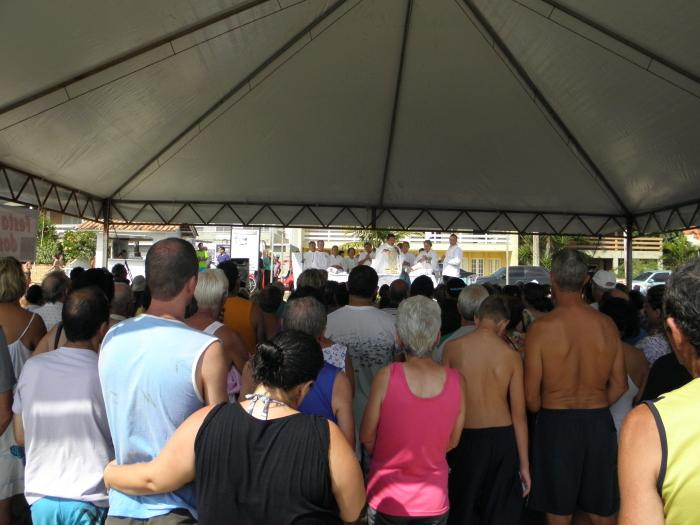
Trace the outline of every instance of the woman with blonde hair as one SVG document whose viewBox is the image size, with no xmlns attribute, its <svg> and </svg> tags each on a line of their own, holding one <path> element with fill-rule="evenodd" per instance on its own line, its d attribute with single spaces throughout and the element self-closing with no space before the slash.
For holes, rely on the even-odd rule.
<svg viewBox="0 0 700 525">
<path fill-rule="evenodd" d="M 20 306 L 20 301 L 26 290 L 27 285 L 22 264 L 12 257 L 1 257 L 0 262 L 0 328 L 4 333 L 7 344 L 7 350 L 0 346 L 0 351 L 9 351 L 15 378 L 18 379 L 24 364 L 31 355 L 46 331 L 43 320 L 36 314 L 28 311 Z M 11 453 L 12 448 L 16 446 L 12 430 L 9 426 L 0 437 L 0 525 L 10 524 L 10 497 L 24 492 L 22 460 Z"/>
<path fill-rule="evenodd" d="M 244 343 L 238 334 L 219 321 L 224 303 L 228 295 L 228 280 L 222 269 L 208 269 L 199 273 L 194 296 L 197 307 L 196 312 L 184 321 L 190 327 L 216 337 L 221 340 L 226 355 L 232 366 L 227 379 L 227 388 L 230 399 L 234 399 L 240 387 L 240 373 L 249 357 L 245 349 Z"/>
</svg>

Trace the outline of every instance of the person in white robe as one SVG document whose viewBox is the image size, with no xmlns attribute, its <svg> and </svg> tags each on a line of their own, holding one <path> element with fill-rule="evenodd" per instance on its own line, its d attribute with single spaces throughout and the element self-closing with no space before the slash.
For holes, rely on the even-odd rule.
<svg viewBox="0 0 700 525">
<path fill-rule="evenodd" d="M 449 240 L 450 245 L 447 250 L 443 260 L 443 265 L 442 274 L 444 280 L 455 277 L 459 278 L 463 257 L 462 252 L 457 244 L 458 240 L 457 235 L 451 234 Z"/>
<path fill-rule="evenodd" d="M 318 249 L 317 250 L 318 255 L 317 256 L 319 260 L 319 264 L 321 265 L 320 269 L 327 269 L 329 266 L 329 254 L 325 250 L 325 243 L 322 239 L 317 242 Z"/>
<path fill-rule="evenodd" d="M 350 247 L 347 251 L 347 256 L 345 259 L 344 264 L 345 268 L 348 273 L 354 268 L 358 265 L 358 262 L 355 248 Z"/>
<path fill-rule="evenodd" d="M 340 271 L 347 271 L 344 257 L 341 256 L 339 252 L 339 247 L 335 244 L 331 249 L 331 253 L 328 257 L 328 268 L 335 268 Z"/>
<path fill-rule="evenodd" d="M 364 244 L 364 251 L 359 254 L 357 261 L 358 265 L 364 265 L 371 266 L 376 253 L 373 248 L 371 243 L 368 242 Z"/>
<path fill-rule="evenodd" d="M 316 249 L 316 244 L 314 241 L 310 241 L 308 245 L 309 247 L 308 251 L 304 253 L 303 262 L 303 269 L 322 269 L 324 270 L 328 268 L 327 254 L 320 252 Z"/>
<path fill-rule="evenodd" d="M 411 248 L 409 242 L 405 241 L 402 243 L 400 243 L 400 252 L 399 259 L 401 270 L 406 272 L 407 274 L 411 272 L 412 268 L 416 262 L 416 256 L 408 250 Z"/>
<path fill-rule="evenodd" d="M 424 250 L 417 256 L 416 261 L 409 275 L 413 277 L 421 275 L 437 275 L 439 272 L 439 263 L 437 254 L 432 249 L 432 242 L 429 240 L 424 240 Z"/>
<path fill-rule="evenodd" d="M 372 266 L 376 271 L 378 275 L 398 275 L 401 271 L 401 266 L 399 260 L 400 251 L 396 244 L 396 238 L 394 234 L 389 234 L 386 240 L 377 250 Z"/>
</svg>

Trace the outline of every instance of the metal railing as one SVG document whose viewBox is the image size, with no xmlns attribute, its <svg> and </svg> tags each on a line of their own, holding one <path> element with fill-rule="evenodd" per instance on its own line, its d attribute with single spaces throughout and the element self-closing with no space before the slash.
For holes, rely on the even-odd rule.
<svg viewBox="0 0 700 525">
<path fill-rule="evenodd" d="M 577 237 L 572 240 L 568 247 L 583 251 L 608 251 L 625 252 L 625 239 L 618 237 Z M 634 252 L 662 252 L 663 248 L 663 239 L 660 237 L 637 237 L 633 239 L 632 246 Z"/>
<path fill-rule="evenodd" d="M 327 249 L 334 245 L 341 245 L 351 243 L 360 243 L 360 237 L 356 231 L 350 230 L 310 229 L 305 229 L 304 234 L 304 242 L 323 240 Z M 459 245 L 506 245 L 512 242 L 509 235 L 505 234 L 459 234 Z M 401 240 L 405 240 L 409 242 L 413 245 L 421 245 L 423 241 L 429 239 L 435 244 L 449 244 L 449 233 L 427 232 L 413 232 L 401 237 Z"/>
</svg>

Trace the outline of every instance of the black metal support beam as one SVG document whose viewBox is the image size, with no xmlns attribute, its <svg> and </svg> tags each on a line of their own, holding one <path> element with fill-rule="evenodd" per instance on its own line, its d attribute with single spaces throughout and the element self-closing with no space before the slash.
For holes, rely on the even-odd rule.
<svg viewBox="0 0 700 525">
<path fill-rule="evenodd" d="M 348 0 L 337 0 L 332 6 L 322 13 L 279 48 L 231 89 L 227 93 L 211 106 L 201 115 L 171 140 L 145 163 L 113 192 L 110 198 L 114 198 L 126 187 L 140 175 L 148 167 L 180 140 L 229 100 L 266 68 L 292 47 L 308 33 L 337 10 L 341 6 Z"/>
<path fill-rule="evenodd" d="M 626 226 L 625 249 L 625 270 L 626 282 L 628 289 L 631 289 L 633 276 L 633 243 L 634 223 L 634 219 L 630 217 L 627 220 Z"/>
<path fill-rule="evenodd" d="M 163 45 L 212 25 L 216 23 L 254 8 L 270 0 L 250 0 L 202 20 L 128 52 L 101 64 L 53 85 L 35 92 L 30 95 L 0 108 L 0 115 L 22 106 L 56 91 L 62 90 L 71 84 L 97 74 L 141 55 Z"/>
<path fill-rule="evenodd" d="M 96 210 L 95 203 L 100 202 L 102 198 L 75 188 L 53 182 L 45 178 L 5 164 L 0 164 L 0 196 L 10 201 L 29 206 L 45 209 L 59 213 L 89 220 L 101 220 Z M 61 193 L 66 195 L 65 199 L 61 198 Z"/>
<path fill-rule="evenodd" d="M 663 57 L 639 44 L 618 34 L 610 29 L 556 0 L 539 0 L 554 9 L 561 11 L 579 22 L 639 53 L 653 61 L 671 70 L 680 76 L 694 83 L 700 85 L 700 76 L 697 75 L 668 59 Z"/>
<path fill-rule="evenodd" d="M 109 251 L 109 231 L 111 219 L 111 202 L 106 198 L 102 203 L 102 219 L 103 223 L 102 256 L 101 265 L 104 269 L 108 267 Z"/>
<path fill-rule="evenodd" d="M 394 137 L 402 83 L 404 67 L 411 17 L 413 6 L 413 0 L 407 0 L 406 5 L 406 10 L 400 50 L 398 69 L 394 95 L 387 147 L 385 158 L 384 168 L 379 196 L 379 207 L 383 207 L 386 186 L 393 150 Z"/>
<path fill-rule="evenodd" d="M 565 136 L 567 141 L 584 161 L 600 184 L 604 187 L 619 207 L 622 215 L 629 218 L 632 214 L 616 191 L 599 168 L 544 95 L 540 90 L 519 61 L 510 50 L 498 33 L 475 4 L 473 0 L 461 0 L 468 10 L 488 34 L 493 41 L 493 45 L 497 48 L 519 79 L 530 89 L 535 100 L 547 114 L 556 124 Z"/>
</svg>

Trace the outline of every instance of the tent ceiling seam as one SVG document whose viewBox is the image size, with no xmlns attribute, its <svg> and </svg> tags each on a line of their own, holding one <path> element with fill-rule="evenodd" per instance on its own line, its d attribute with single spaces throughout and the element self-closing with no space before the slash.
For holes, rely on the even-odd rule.
<svg viewBox="0 0 700 525">
<path fill-rule="evenodd" d="M 94 67 L 32 94 L 0 108 L 0 115 L 39 99 L 81 80 L 88 78 L 146 53 L 168 43 L 227 19 L 250 10 L 270 0 L 252 0 L 209 17 L 201 21 L 171 33 L 163 37 L 125 53 Z"/>
<path fill-rule="evenodd" d="M 474 3 L 474 0 L 461 0 L 468 10 L 493 40 L 493 45 L 485 39 L 489 45 L 522 87 L 523 83 L 528 86 L 532 94 L 526 92 L 530 98 L 534 97 L 535 105 L 549 117 L 544 119 L 551 125 L 550 117 L 566 136 L 569 143 L 564 142 L 567 148 L 575 150 L 581 158 L 588 164 L 593 176 L 603 187 L 619 207 L 624 216 L 629 217 L 633 215 L 605 176 L 541 91 L 505 43 L 498 33 Z M 467 16 L 468 20 L 473 24 L 479 33 L 484 37 L 484 35 L 474 23 L 471 17 Z"/>
<path fill-rule="evenodd" d="M 112 192 L 110 198 L 114 198 L 137 178 L 151 165 L 180 140 L 234 96 L 277 59 L 279 58 L 319 24 L 335 12 L 348 0 L 337 0 L 333 5 L 323 12 L 288 40 L 230 90 L 162 148 L 125 181 L 118 186 L 116 190 Z"/>
<path fill-rule="evenodd" d="M 511 0 L 536 14 L 590 42 L 650 73 L 695 97 L 700 98 L 700 94 L 689 90 L 658 73 L 650 70 L 653 63 L 657 63 L 671 70 L 675 73 L 700 87 L 700 77 L 675 63 L 620 35 L 587 17 L 573 9 L 563 5 L 558 0 L 538 0 L 551 7 L 552 11 L 549 16 L 545 16 L 520 0 Z M 596 41 L 565 25 L 553 19 L 552 15 L 558 10 L 584 25 L 624 46 L 642 55 L 649 60 L 649 64 L 645 67 L 613 50 L 601 43 Z"/>
<path fill-rule="evenodd" d="M 389 125 L 389 132 L 385 157 L 384 168 L 378 203 L 380 207 L 384 205 L 385 190 L 388 176 L 393 148 L 394 137 L 398 112 L 398 107 L 402 84 L 408 37 L 413 6 L 413 0 L 407 0 L 406 5 L 406 10 L 401 43 L 397 75 L 391 117 Z"/>
</svg>

